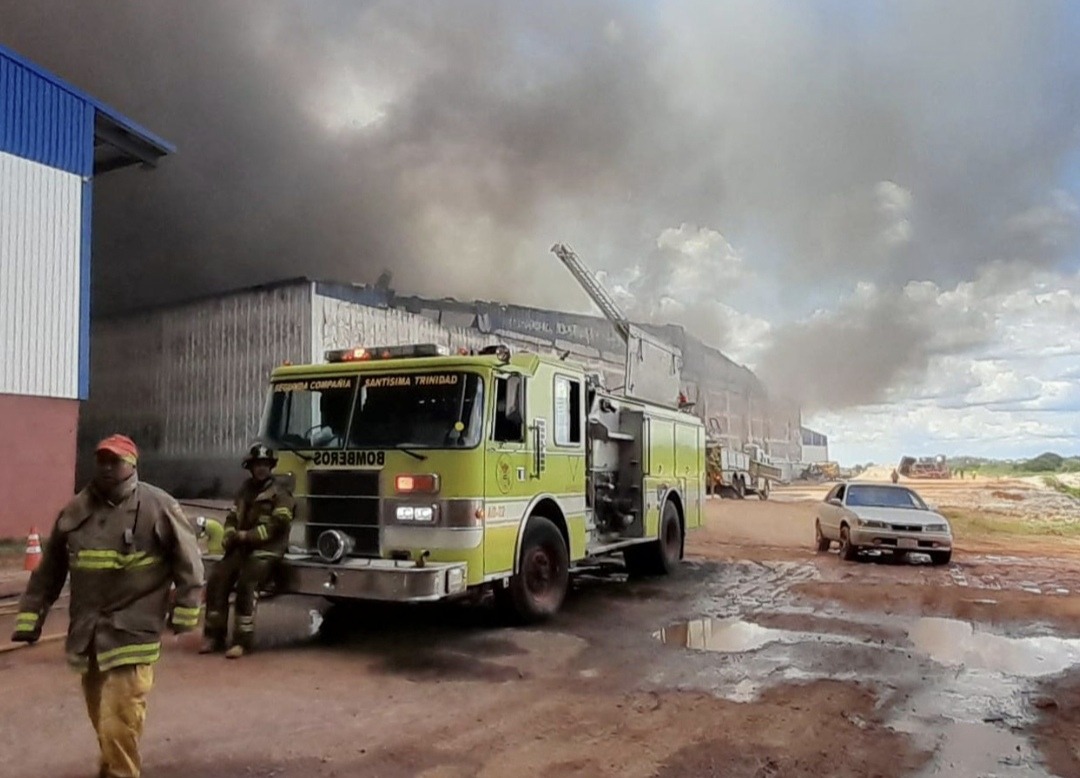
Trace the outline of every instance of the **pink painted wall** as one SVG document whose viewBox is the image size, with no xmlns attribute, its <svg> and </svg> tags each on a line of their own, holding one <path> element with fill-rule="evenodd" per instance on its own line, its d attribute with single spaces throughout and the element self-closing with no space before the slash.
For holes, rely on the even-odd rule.
<svg viewBox="0 0 1080 778">
<path fill-rule="evenodd" d="M 73 496 L 74 488 L 77 427 L 80 403 L 76 400 L 21 396 L 0 394 L 0 539 L 13 538 L 24 540 L 32 526 L 36 526 L 43 539 L 49 533 L 61 508 Z"/>
</svg>

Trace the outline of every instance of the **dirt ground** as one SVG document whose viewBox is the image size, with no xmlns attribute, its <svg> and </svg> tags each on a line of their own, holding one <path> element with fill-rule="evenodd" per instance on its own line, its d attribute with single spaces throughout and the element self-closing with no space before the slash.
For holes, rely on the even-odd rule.
<svg viewBox="0 0 1080 778">
<path fill-rule="evenodd" d="M 427 776 L 755 776 L 1080 776 L 1080 536 L 1033 534 L 1015 529 L 1018 521 L 1050 521 L 1066 526 L 1080 516 L 1080 504 L 1067 505 L 1034 483 L 981 481 L 915 485 L 928 501 L 965 515 L 955 523 L 958 548 L 951 565 L 850 563 L 813 551 L 814 510 L 829 485 L 779 488 L 769 501 L 709 500 L 707 527 L 690 535 L 684 567 L 671 578 L 628 581 L 617 568 L 579 575 L 563 612 L 551 623 L 533 629 L 505 628 L 484 607 L 444 606 L 329 609 L 319 601 L 279 596 L 260 605 L 260 651 L 237 663 L 196 654 L 197 636 L 170 638 L 157 672 L 144 742 L 146 776 Z M 74 676 L 64 668 L 60 639 L 26 648 L 0 643 L 0 751 L 5 775 L 91 776 L 95 771 L 96 747 Z M 66 624 L 63 599 L 44 627 L 46 635 L 61 635 Z M 14 599 L 0 599 L 0 631 L 12 628 Z M 9 569 L 0 579 L 16 590 L 23 579 Z"/>
</svg>

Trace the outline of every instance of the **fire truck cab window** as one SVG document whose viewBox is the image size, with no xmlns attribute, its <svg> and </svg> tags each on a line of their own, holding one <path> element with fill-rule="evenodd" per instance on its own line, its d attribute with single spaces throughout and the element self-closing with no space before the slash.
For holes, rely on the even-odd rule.
<svg viewBox="0 0 1080 778">
<path fill-rule="evenodd" d="M 480 441 L 483 425 L 483 381 L 479 375 L 462 372 L 374 375 L 361 378 L 349 439 L 349 448 L 452 448 L 475 447 Z"/>
<path fill-rule="evenodd" d="M 344 444 L 356 383 L 354 377 L 329 379 L 276 382 L 271 388 L 267 412 L 265 418 L 263 434 L 271 442 L 288 447 L 306 449 L 326 449 L 341 448 Z"/>
<path fill-rule="evenodd" d="M 581 435 L 582 421 L 582 399 L 581 382 L 558 375 L 555 379 L 554 406 L 554 438 L 556 445 L 569 446 L 580 444 L 582 439 Z"/>
<path fill-rule="evenodd" d="M 496 404 L 492 438 L 497 441 L 506 442 L 523 442 L 525 438 L 524 405 L 524 381 L 520 376 L 499 377 L 495 384 Z"/>
</svg>

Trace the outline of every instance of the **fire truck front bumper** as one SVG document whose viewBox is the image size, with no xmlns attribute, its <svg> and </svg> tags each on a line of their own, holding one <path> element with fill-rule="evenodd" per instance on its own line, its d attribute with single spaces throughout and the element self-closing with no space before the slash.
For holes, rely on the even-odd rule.
<svg viewBox="0 0 1080 778">
<path fill-rule="evenodd" d="M 350 558 L 337 563 L 328 563 L 313 555 L 287 554 L 284 559 L 282 581 L 287 592 L 333 598 L 401 602 L 436 601 L 466 592 L 468 574 L 466 563 L 426 563 L 421 565 L 414 561 Z"/>
</svg>

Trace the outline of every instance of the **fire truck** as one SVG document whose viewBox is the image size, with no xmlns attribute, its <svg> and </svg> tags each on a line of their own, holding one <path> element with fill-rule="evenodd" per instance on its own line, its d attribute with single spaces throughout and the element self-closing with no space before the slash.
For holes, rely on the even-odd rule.
<svg viewBox="0 0 1080 778">
<path fill-rule="evenodd" d="M 765 454 L 759 446 L 748 444 L 742 452 L 716 440 L 707 440 L 706 452 L 707 493 L 727 497 L 742 499 L 748 494 L 755 494 L 762 500 L 768 499 L 772 481 L 780 481 L 782 474 L 781 469 L 773 464 L 769 456 Z"/>
<path fill-rule="evenodd" d="M 511 351 L 506 345 L 454 352 L 433 344 L 368 346 L 329 351 L 323 364 L 280 366 L 271 373 L 260 439 L 279 449 L 276 477 L 286 480 L 298 502 L 277 591 L 326 597 L 332 601 L 369 600 L 416 602 L 491 594 L 498 606 L 520 622 L 548 618 L 560 609 L 573 571 L 606 556 L 621 555 L 631 576 L 672 573 L 682 558 L 686 533 L 701 525 L 705 498 L 705 428 L 699 417 L 678 408 L 679 354 L 629 324 L 598 282 L 570 250 L 560 245 L 553 249 L 607 314 L 628 345 L 625 381 L 619 391 L 610 391 L 585 367 L 555 355 Z"/>
</svg>

